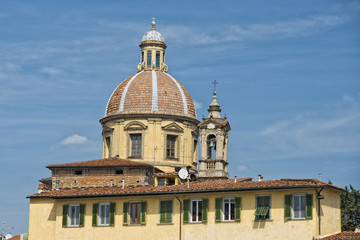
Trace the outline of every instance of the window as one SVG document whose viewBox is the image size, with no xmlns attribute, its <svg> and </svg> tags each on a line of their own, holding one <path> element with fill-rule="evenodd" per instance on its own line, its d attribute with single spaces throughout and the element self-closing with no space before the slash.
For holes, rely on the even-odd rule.
<svg viewBox="0 0 360 240">
<path fill-rule="evenodd" d="M 141 134 L 132 134 L 131 136 L 130 134 L 131 142 L 131 157 L 136 157 L 140 158 L 141 156 Z"/>
<path fill-rule="evenodd" d="M 141 63 L 145 62 L 144 61 L 144 52 L 142 50 L 141 55 Z"/>
<path fill-rule="evenodd" d="M 241 201 L 241 197 L 229 197 L 227 198 L 216 198 L 215 201 L 215 221 L 218 222 L 222 222 L 220 221 L 227 222 L 240 222 Z"/>
<path fill-rule="evenodd" d="M 76 170 L 75 173 L 75 175 L 82 175 L 82 170 Z"/>
<path fill-rule="evenodd" d="M 156 51 L 156 68 L 160 68 L 160 51 Z"/>
<path fill-rule="evenodd" d="M 123 170 L 116 170 L 115 173 L 116 175 L 120 175 L 123 174 Z"/>
<path fill-rule="evenodd" d="M 175 136 L 168 135 L 167 138 L 166 156 L 166 157 L 171 158 L 175 158 L 175 149 L 176 141 L 177 137 Z"/>
<path fill-rule="evenodd" d="M 106 146 L 106 157 L 109 157 L 107 158 L 111 157 L 111 140 L 110 136 L 109 136 L 105 138 Z"/>
<path fill-rule="evenodd" d="M 130 203 L 130 224 L 140 224 L 141 207 L 141 202 L 136 202 L 138 203 Z"/>
<path fill-rule="evenodd" d="M 191 215 L 191 222 L 202 222 L 202 200 L 192 200 L 191 203 L 191 211 L 190 209 Z"/>
<path fill-rule="evenodd" d="M 183 219 L 184 223 L 190 223 L 188 222 L 195 223 L 206 223 L 207 221 L 208 203 L 208 199 L 185 199 L 183 202 L 184 217 Z"/>
<path fill-rule="evenodd" d="M 270 218 L 270 209 L 271 205 L 270 200 L 271 202 L 270 196 L 258 196 L 257 195 L 256 200 L 255 220 L 269 220 Z"/>
<path fill-rule="evenodd" d="M 158 186 L 165 186 L 165 180 L 167 179 L 163 178 L 158 178 Z"/>
<path fill-rule="evenodd" d="M 286 220 L 297 219 L 312 219 L 313 198 L 313 194 L 294 194 L 292 195 L 285 195 L 284 214 L 284 216 Z"/>
<path fill-rule="evenodd" d="M 160 224 L 167 224 L 172 223 L 172 219 L 173 205 L 173 201 L 171 200 L 160 200 L 159 213 L 160 211 Z"/>
<path fill-rule="evenodd" d="M 110 222 L 109 220 L 110 218 L 110 204 L 108 203 L 100 203 L 99 206 L 98 223 L 99 226 L 104 226 L 104 225 L 108 226 Z"/>
<path fill-rule="evenodd" d="M 93 219 L 92 225 L 95 226 L 112 226 L 114 225 L 115 215 L 115 210 L 116 204 L 114 203 L 96 203 L 94 204 L 93 205 Z"/>
<path fill-rule="evenodd" d="M 147 67 L 150 68 L 151 68 L 151 60 L 152 56 L 151 51 L 147 51 Z"/>
<path fill-rule="evenodd" d="M 143 201 L 139 202 L 124 202 L 123 209 L 123 225 L 127 225 L 138 224 L 145 225 L 146 221 L 146 214 L 147 202 Z"/>
<path fill-rule="evenodd" d="M 62 226 L 65 227 L 83 227 L 84 225 L 85 208 L 85 204 L 66 204 L 64 205 L 63 206 L 63 217 Z"/>
<path fill-rule="evenodd" d="M 292 206 L 293 214 L 293 218 L 296 219 L 305 219 L 306 199 L 305 195 L 293 195 L 292 197 L 293 197 L 292 202 L 293 202 Z"/>
<path fill-rule="evenodd" d="M 74 205 L 70 205 L 69 208 L 69 222 L 68 226 L 79 226 L 80 207 L 80 205 L 78 204 Z"/>
<path fill-rule="evenodd" d="M 223 202 L 223 221 L 234 221 L 235 215 L 235 202 L 233 198 L 225 198 Z"/>
</svg>

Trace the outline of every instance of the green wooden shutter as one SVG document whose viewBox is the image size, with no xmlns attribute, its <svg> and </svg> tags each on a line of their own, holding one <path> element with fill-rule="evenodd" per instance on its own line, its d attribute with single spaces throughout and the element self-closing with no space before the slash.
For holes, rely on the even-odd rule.
<svg viewBox="0 0 360 240">
<path fill-rule="evenodd" d="M 160 208 L 159 206 L 160 210 L 159 208 L 160 212 L 160 223 L 165 223 L 166 221 L 166 201 L 160 201 Z"/>
<path fill-rule="evenodd" d="M 222 198 L 216 198 L 215 201 L 215 221 L 217 222 L 221 222 L 221 210 L 222 202 Z"/>
<path fill-rule="evenodd" d="M 99 205 L 100 204 L 96 203 L 94 204 L 93 205 L 93 209 L 92 222 L 92 226 L 97 226 L 98 215 Z"/>
<path fill-rule="evenodd" d="M 263 197 L 263 206 L 269 206 L 270 208 L 270 196 L 267 196 Z"/>
<path fill-rule="evenodd" d="M 68 217 L 69 205 L 65 204 L 67 205 L 63 205 L 63 218 L 62 225 L 63 227 L 67 227 L 67 226 Z"/>
<path fill-rule="evenodd" d="M 235 222 L 240 222 L 240 217 L 241 203 L 241 199 L 240 197 L 236 197 L 235 200 Z"/>
<path fill-rule="evenodd" d="M 186 199 L 187 200 L 183 200 L 183 222 L 185 223 L 189 223 L 189 218 L 190 212 L 189 214 L 190 204 L 190 200 Z"/>
<path fill-rule="evenodd" d="M 110 209 L 109 220 L 109 224 L 110 226 L 114 226 L 115 220 L 115 215 L 116 203 L 112 202 L 111 204 L 110 202 Z"/>
<path fill-rule="evenodd" d="M 85 211 L 85 209 L 86 205 L 84 204 L 80 204 L 80 207 L 79 216 L 80 214 L 79 219 L 79 227 L 84 227 Z"/>
<path fill-rule="evenodd" d="M 313 195 L 311 194 L 306 194 L 306 219 L 312 219 L 313 215 L 312 217 L 313 207 Z"/>
<path fill-rule="evenodd" d="M 173 208 L 172 204 L 172 200 L 168 201 L 167 200 L 166 215 L 166 223 L 172 223 L 172 217 L 173 211 L 172 206 Z"/>
<path fill-rule="evenodd" d="M 202 221 L 203 223 L 207 223 L 207 219 L 208 207 L 208 199 L 203 199 L 202 204 Z"/>
<path fill-rule="evenodd" d="M 123 225 L 128 225 L 128 212 L 129 206 L 128 202 L 124 202 L 123 205 Z"/>
<path fill-rule="evenodd" d="M 147 207 L 147 203 L 146 201 L 142 201 L 141 206 L 141 225 L 145 225 L 146 223 L 146 215 Z"/>
<path fill-rule="evenodd" d="M 284 216 L 285 220 L 291 220 L 291 211 L 292 199 L 292 195 L 285 195 L 284 204 Z"/>
</svg>

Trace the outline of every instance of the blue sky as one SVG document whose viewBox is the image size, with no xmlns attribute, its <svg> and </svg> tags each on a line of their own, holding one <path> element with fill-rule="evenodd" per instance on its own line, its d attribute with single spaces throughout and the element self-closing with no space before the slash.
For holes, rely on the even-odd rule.
<svg viewBox="0 0 360 240">
<path fill-rule="evenodd" d="M 136 72 L 140 50 L 138 46 L 144 33 L 150 29 L 151 17 L 157 17 L 157 31 L 163 34 L 167 45 L 166 60 L 170 73 L 185 86 L 196 103 L 198 120 L 205 113 L 211 100 L 212 88 L 211 82 L 216 78 L 219 102 L 231 125 L 229 152 L 230 176 L 255 177 L 261 173 L 265 179 L 296 178 L 317 178 L 321 172 L 323 181 L 329 180 L 341 187 L 350 184 L 360 189 L 360 59 L 360 1 L 184 1 L 10 1 L 0 0 L 0 158 L 1 174 L 0 221 L 5 221 L 13 233 L 27 232 L 29 200 L 24 198 L 37 191 L 38 179 L 51 175 L 44 166 L 49 164 L 97 159 L 101 157 L 101 127 L 98 120 L 103 117 L 107 101 L 115 87 L 122 81 Z"/>
</svg>

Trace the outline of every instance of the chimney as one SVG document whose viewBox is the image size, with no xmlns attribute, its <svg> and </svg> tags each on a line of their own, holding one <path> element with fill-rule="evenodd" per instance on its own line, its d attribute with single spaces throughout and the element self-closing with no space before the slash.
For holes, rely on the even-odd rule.
<svg viewBox="0 0 360 240">
<path fill-rule="evenodd" d="M 237 181 L 237 176 L 234 176 L 235 179 L 234 180 L 235 184 Z"/>
<path fill-rule="evenodd" d="M 123 178 L 121 181 L 121 188 L 124 189 L 125 185 L 125 180 Z"/>
<path fill-rule="evenodd" d="M 263 181 L 263 178 L 261 174 L 258 175 L 258 181 L 260 181 L 258 182 Z"/>
<path fill-rule="evenodd" d="M 110 182 L 110 186 L 113 187 L 114 186 L 113 181 L 112 179 Z"/>
</svg>

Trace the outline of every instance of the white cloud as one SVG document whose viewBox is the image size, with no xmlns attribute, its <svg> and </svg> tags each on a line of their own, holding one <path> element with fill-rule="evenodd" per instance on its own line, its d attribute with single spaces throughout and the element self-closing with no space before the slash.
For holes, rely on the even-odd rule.
<svg viewBox="0 0 360 240">
<path fill-rule="evenodd" d="M 218 26 L 218 29 L 223 29 L 217 32 L 211 32 L 204 30 L 196 29 L 191 27 L 175 25 L 167 26 L 162 28 L 162 32 L 166 38 L 177 43 L 208 44 L 212 44 L 224 42 L 233 42 L 257 39 L 276 39 L 300 36 L 301 35 L 316 34 L 320 32 L 340 25 L 347 20 L 347 17 L 332 15 L 313 15 L 298 19 L 292 19 L 287 21 L 267 23 L 252 24 L 244 25 L 236 24 L 228 26 Z M 183 41 L 185 39 L 188 41 Z"/>
<path fill-rule="evenodd" d="M 59 69 L 52 67 L 45 67 L 40 70 L 43 73 L 45 73 L 49 75 L 58 75 L 62 73 L 63 71 Z"/>
<path fill-rule="evenodd" d="M 70 136 L 69 136 L 62 141 L 61 144 L 65 145 L 80 144 L 86 143 L 88 140 L 85 136 L 81 136 L 77 134 L 75 134 Z"/>
<path fill-rule="evenodd" d="M 328 109 L 316 112 L 300 114 L 292 119 L 277 122 L 260 131 L 260 136 L 263 143 L 263 149 L 269 149 L 280 150 L 284 153 L 298 154 L 300 155 L 304 154 L 342 152 L 358 151 L 360 144 L 360 133 L 355 129 L 360 129 L 360 109 L 354 96 L 345 95 L 341 104 L 332 107 Z"/>
<path fill-rule="evenodd" d="M 202 103 L 197 101 L 194 99 L 193 100 L 194 106 L 196 110 L 197 110 L 201 109 L 203 104 Z"/>
<path fill-rule="evenodd" d="M 243 165 L 238 165 L 237 167 L 237 171 L 240 172 L 244 172 L 249 171 L 249 168 L 247 166 Z"/>
<path fill-rule="evenodd" d="M 360 152 L 360 95 L 345 95 L 338 103 L 316 111 L 299 114 L 289 119 L 280 119 L 258 131 L 252 130 L 241 133 L 241 138 L 237 144 L 243 148 L 241 148 L 243 159 L 250 161 L 256 161 L 273 160 L 288 159 L 300 157 L 310 157 L 315 158 L 319 156 L 327 156 L 335 154 L 351 154 Z"/>
</svg>

